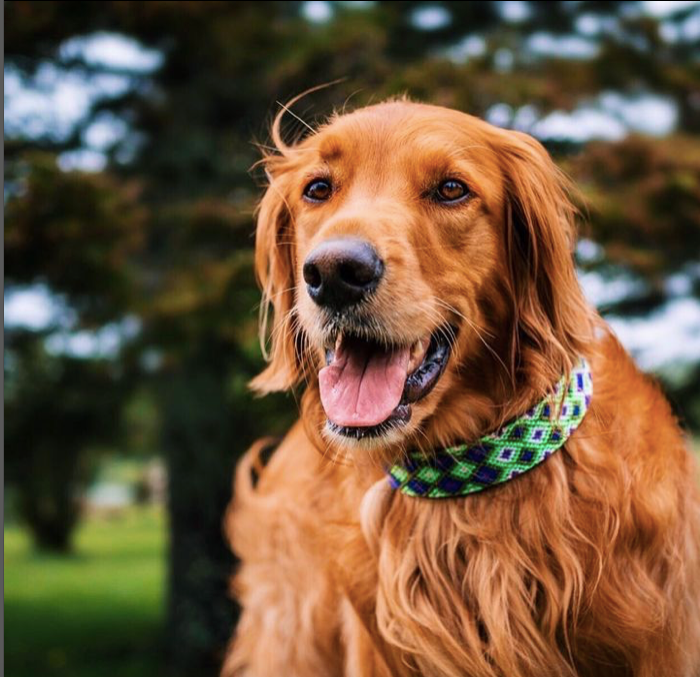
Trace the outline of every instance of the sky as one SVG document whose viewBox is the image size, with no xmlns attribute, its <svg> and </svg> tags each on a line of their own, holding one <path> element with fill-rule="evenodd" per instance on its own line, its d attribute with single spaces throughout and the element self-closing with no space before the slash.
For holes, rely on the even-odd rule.
<svg viewBox="0 0 700 677">
<path fill-rule="evenodd" d="M 124 35 L 102 32 L 67 40 L 59 50 L 65 59 L 81 57 L 93 66 L 117 69 L 119 73 L 97 72 L 87 77 L 47 64 L 42 65 L 31 83 L 24 82 L 18 72 L 7 66 L 4 73 L 5 133 L 65 138 L 97 99 L 120 96 L 133 87 L 143 86 L 163 62 L 163 55 Z M 532 134 L 542 140 L 571 140 L 580 142 L 592 139 L 619 140 L 632 131 L 661 137 L 673 132 L 678 118 L 673 101 L 651 93 L 628 98 L 616 92 L 604 92 L 571 111 L 554 111 L 543 116 L 531 105 L 514 110 L 506 104 L 495 104 L 487 113 L 487 119 L 495 125 L 512 127 Z M 657 370 L 681 361 L 700 359 L 700 303 L 691 297 L 680 278 L 678 289 L 664 309 L 643 319 L 609 318 L 613 327 L 644 368 Z M 115 354 L 121 341 L 139 332 L 133 317 L 95 332 L 74 331 L 72 312 L 43 285 L 11 290 L 5 293 L 4 324 L 39 329 L 57 327 L 48 344 L 51 350 L 85 356 Z M 98 117 L 82 134 L 83 148 L 61 154 L 59 164 L 63 170 L 101 171 L 106 164 L 106 150 L 117 144 L 117 160 L 127 161 L 139 143 L 125 122 L 109 113 Z M 531 36 L 529 50 L 543 54 L 560 53 L 583 59 L 594 56 L 594 44 L 585 38 L 601 29 L 596 17 L 584 18 L 579 27 L 580 36 L 558 37 L 542 32 Z M 614 295 L 628 292 L 629 279 L 603 279 L 598 273 L 581 273 L 581 283 L 591 303 L 598 305 L 609 302 Z M 415 12 L 413 22 L 428 31 L 442 27 L 450 17 L 441 7 L 426 7 Z M 480 55 L 485 50 L 485 41 L 476 35 L 449 49 L 449 57 L 461 62 Z M 641 2 L 642 10 L 660 18 L 675 10 L 700 5 L 700 1 L 682 2 L 665 1 Z M 306 2 L 303 11 L 309 22 L 329 21 L 333 10 L 326 1 Z M 501 3 L 502 14 L 507 21 L 519 22 L 529 14 L 526 2 L 512 1 Z M 684 37 L 695 36 L 700 40 L 700 12 L 680 27 Z M 594 243 L 581 243 L 579 253 L 596 255 Z M 359 11 L 370 2 L 356 2 L 351 5 Z M 503 55 L 502 68 L 509 69 L 509 56 Z M 666 40 L 679 39 L 668 28 Z"/>
</svg>

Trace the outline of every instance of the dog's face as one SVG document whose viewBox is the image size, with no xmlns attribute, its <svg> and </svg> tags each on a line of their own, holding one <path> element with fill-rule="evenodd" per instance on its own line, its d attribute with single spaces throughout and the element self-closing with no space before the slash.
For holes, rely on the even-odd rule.
<svg viewBox="0 0 700 677">
<path fill-rule="evenodd" d="M 270 367 L 253 383 L 261 391 L 286 388 L 304 376 L 319 393 L 326 420 L 322 422 L 325 437 L 344 447 L 398 447 L 426 433 L 439 405 L 466 389 L 496 402 L 494 391 L 513 387 L 523 366 L 523 349 L 548 342 L 561 353 L 557 362 L 565 361 L 572 340 L 565 327 L 567 294 L 577 294 L 571 259 L 570 207 L 554 166 L 538 143 L 525 135 L 501 130 L 457 111 L 401 101 L 382 104 L 337 117 L 295 147 L 283 147 L 265 162 L 272 182 L 260 207 L 256 262 L 266 295 L 275 309 Z M 460 434 L 458 423 L 431 427 L 432 434 L 447 439 Z"/>
</svg>

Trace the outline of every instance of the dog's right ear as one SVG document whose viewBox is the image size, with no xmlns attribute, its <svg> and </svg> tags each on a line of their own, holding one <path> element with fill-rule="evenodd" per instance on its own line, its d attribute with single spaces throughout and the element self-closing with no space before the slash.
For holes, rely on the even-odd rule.
<svg viewBox="0 0 700 677">
<path fill-rule="evenodd" d="M 263 355 L 268 363 L 266 368 L 249 383 L 251 389 L 261 395 L 290 389 L 301 381 L 303 374 L 301 349 L 295 314 L 296 273 L 295 268 L 296 255 L 293 216 L 289 206 L 289 200 L 292 193 L 291 180 L 294 170 L 299 168 L 299 137 L 289 146 L 283 138 L 281 125 L 284 114 L 289 113 L 299 120 L 290 110 L 291 106 L 307 95 L 338 82 L 334 81 L 308 89 L 282 104 L 271 125 L 270 135 L 274 148 L 272 152 L 265 151 L 259 164 L 264 165 L 268 181 L 268 188 L 258 208 L 255 255 L 256 276 L 263 293 L 260 309 L 260 341 Z M 302 120 L 304 126 L 313 132 L 312 128 Z"/>
<path fill-rule="evenodd" d="M 297 354 L 294 321 L 295 281 L 295 241 L 292 217 L 288 204 L 288 188 L 284 171 L 277 172 L 272 167 L 268 167 L 269 186 L 258 208 L 255 254 L 256 275 L 263 294 L 260 310 L 260 339 L 263 355 L 268 363 L 264 371 L 250 382 L 251 389 L 260 394 L 286 390 L 295 385 L 301 378 L 301 364 Z M 270 166 L 276 164 L 272 158 L 268 158 Z"/>
</svg>

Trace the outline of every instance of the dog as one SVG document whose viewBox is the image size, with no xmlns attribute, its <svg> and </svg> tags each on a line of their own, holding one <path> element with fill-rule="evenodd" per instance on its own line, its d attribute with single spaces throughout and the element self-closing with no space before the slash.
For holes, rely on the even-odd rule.
<svg viewBox="0 0 700 677">
<path fill-rule="evenodd" d="M 269 182 L 258 212 L 255 264 L 264 297 L 262 338 L 269 346 L 267 367 L 251 384 L 259 394 L 301 388 L 300 419 L 280 443 L 258 442 L 239 463 L 225 529 L 241 565 L 231 584 L 243 612 L 224 661 L 223 675 L 267 676 L 684 677 L 700 676 L 700 505 L 695 468 L 674 415 L 659 388 L 641 372 L 582 293 L 574 267 L 575 217 L 570 184 L 537 141 L 523 133 L 501 129 L 459 111 L 398 99 L 337 115 L 294 144 L 284 144 L 278 115 L 271 130 L 276 149 L 263 159 Z M 543 425 L 548 442 L 517 440 L 533 433 L 533 421 Z"/>
</svg>

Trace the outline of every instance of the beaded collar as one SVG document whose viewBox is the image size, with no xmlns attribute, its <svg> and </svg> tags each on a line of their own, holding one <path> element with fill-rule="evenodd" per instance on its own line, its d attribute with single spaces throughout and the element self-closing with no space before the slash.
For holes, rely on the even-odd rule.
<svg viewBox="0 0 700 677">
<path fill-rule="evenodd" d="M 475 442 L 442 449 L 429 456 L 419 452 L 410 453 L 407 459 L 391 467 L 388 471 L 391 486 L 409 496 L 424 498 L 442 498 L 466 496 L 508 481 L 536 467 L 563 445 L 579 426 L 589 407 L 593 389 L 591 372 L 585 359 L 581 358 L 577 366 L 572 370 L 567 384 L 565 375 L 556 385 L 553 392 L 520 417 L 503 426 L 500 430 L 485 436 Z"/>
</svg>

